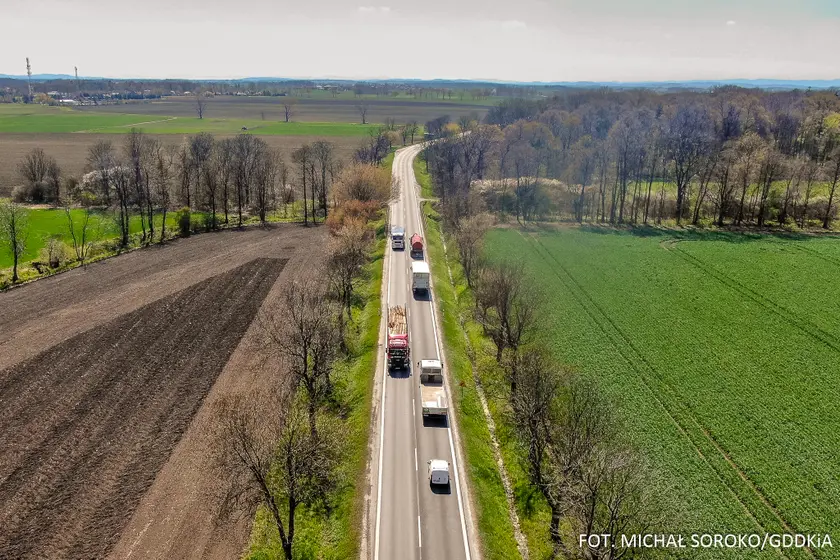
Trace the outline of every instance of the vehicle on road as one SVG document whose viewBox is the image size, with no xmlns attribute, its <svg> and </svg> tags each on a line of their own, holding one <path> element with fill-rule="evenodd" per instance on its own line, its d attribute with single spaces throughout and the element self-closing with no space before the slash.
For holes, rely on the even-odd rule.
<svg viewBox="0 0 840 560">
<path fill-rule="evenodd" d="M 418 233 L 414 233 L 410 240 L 410 247 L 411 245 L 410 255 L 414 258 L 423 258 L 423 238 Z"/>
<path fill-rule="evenodd" d="M 411 274 L 412 290 L 415 294 L 419 292 L 427 293 L 430 288 L 430 269 L 428 263 L 424 261 L 415 261 L 411 263 Z"/>
<path fill-rule="evenodd" d="M 449 474 L 449 462 L 441 459 L 434 459 L 427 461 L 428 469 L 428 474 L 430 485 L 448 485 L 450 481 Z"/>
<path fill-rule="evenodd" d="M 401 226 L 393 226 L 391 229 L 391 243 L 392 249 L 397 250 L 405 250 L 405 228 Z"/>
<path fill-rule="evenodd" d="M 424 418 L 429 417 L 446 417 L 448 412 L 448 404 L 443 380 L 442 361 L 435 359 L 424 359 L 417 362 L 418 367 L 420 371 L 420 381 L 422 414 Z"/>
<path fill-rule="evenodd" d="M 405 368 L 410 364 L 409 357 L 410 353 L 408 329 L 407 306 L 393 306 L 389 308 L 386 338 L 386 352 L 389 369 Z"/>
</svg>

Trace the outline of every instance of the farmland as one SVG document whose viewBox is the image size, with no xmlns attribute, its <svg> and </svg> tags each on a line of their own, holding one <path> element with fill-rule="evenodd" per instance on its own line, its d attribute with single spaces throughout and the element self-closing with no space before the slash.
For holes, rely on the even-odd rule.
<svg viewBox="0 0 840 560">
<path fill-rule="evenodd" d="M 142 550 L 143 557 L 234 557 L 247 542 L 248 524 L 214 526 L 213 477 L 206 454 L 208 433 L 205 428 L 212 402 L 226 394 L 284 382 L 280 368 L 266 361 L 252 320 L 263 303 L 275 300 L 277 288 L 319 259 L 322 233 L 290 225 L 257 230 L 219 232 L 143 250 L 76 270 L 1 294 L 0 341 L 0 440 L 6 452 L 0 462 L 0 557 L 124 557 Z"/>
<path fill-rule="evenodd" d="M 669 482 L 678 511 L 672 529 L 681 532 L 795 532 L 840 535 L 836 506 L 840 501 L 840 486 L 835 475 L 840 466 L 835 450 L 840 446 L 837 369 L 840 346 L 840 307 L 832 296 L 840 290 L 840 243 L 837 239 L 800 236 L 752 236 L 717 232 L 695 233 L 653 229 L 631 231 L 600 228 L 569 229 L 547 232 L 492 231 L 487 240 L 491 257 L 521 256 L 546 296 L 545 340 L 559 359 L 598 381 L 616 401 L 632 437 Z M 816 557 L 838 558 L 832 548 L 812 551 Z M 808 557 L 804 550 L 785 550 L 785 557 Z"/>
</svg>

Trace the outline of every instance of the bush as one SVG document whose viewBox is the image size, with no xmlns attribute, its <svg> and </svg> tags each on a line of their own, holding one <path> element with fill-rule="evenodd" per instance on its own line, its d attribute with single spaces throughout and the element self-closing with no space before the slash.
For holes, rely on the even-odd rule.
<svg viewBox="0 0 840 560">
<path fill-rule="evenodd" d="M 190 208 L 184 207 L 176 212 L 176 220 L 178 225 L 179 235 L 182 237 L 189 237 L 191 233 L 191 213 Z"/>
<path fill-rule="evenodd" d="M 29 198 L 29 188 L 24 185 L 20 185 L 13 187 L 11 193 L 11 197 L 14 202 L 18 203 L 22 203 L 26 202 Z"/>
<path fill-rule="evenodd" d="M 63 265 L 68 261 L 70 253 L 69 247 L 59 239 L 54 237 L 49 239 L 47 246 L 41 249 L 40 256 L 40 260 L 48 264 L 50 268 L 55 269 Z"/>
<path fill-rule="evenodd" d="M 381 204 L 374 201 L 363 202 L 358 200 L 348 200 L 332 212 L 328 217 L 326 223 L 331 234 L 335 235 L 345 225 L 350 221 L 359 221 L 363 223 L 368 223 L 377 217 L 381 208 Z"/>
</svg>

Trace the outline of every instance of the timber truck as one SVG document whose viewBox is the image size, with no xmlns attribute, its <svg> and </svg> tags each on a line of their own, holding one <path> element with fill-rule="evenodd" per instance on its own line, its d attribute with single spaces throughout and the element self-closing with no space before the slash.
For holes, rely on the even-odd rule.
<svg viewBox="0 0 840 560">
<path fill-rule="evenodd" d="M 422 414 L 424 418 L 429 417 L 447 417 L 448 405 L 443 381 L 442 362 L 436 359 L 425 359 L 418 361 L 417 365 L 420 371 L 420 381 Z"/>
<path fill-rule="evenodd" d="M 410 363 L 409 358 L 410 352 L 408 336 L 407 306 L 391 306 L 388 311 L 388 319 L 386 345 L 386 352 L 389 369 L 406 368 Z"/>
</svg>

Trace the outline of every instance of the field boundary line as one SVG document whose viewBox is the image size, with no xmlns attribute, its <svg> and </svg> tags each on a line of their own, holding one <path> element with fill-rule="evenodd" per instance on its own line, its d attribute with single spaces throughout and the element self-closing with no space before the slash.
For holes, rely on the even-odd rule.
<svg viewBox="0 0 840 560">
<path fill-rule="evenodd" d="M 689 406 L 682 402 L 677 391 L 664 380 L 639 350 L 577 281 L 559 260 L 535 236 L 534 241 L 568 278 L 567 283 L 554 267 L 553 272 L 569 291 L 590 318 L 608 338 L 618 353 L 638 375 L 653 397 L 666 413 L 671 421 L 686 438 L 704 461 L 731 493 L 759 528 L 766 531 L 765 522 L 760 521 L 731 483 L 724 478 L 680 421 L 671 407 L 683 408 L 685 416 L 699 429 L 707 443 L 713 448 L 753 495 L 758 498 L 764 507 L 783 528 L 790 531 L 789 524 L 743 472 L 735 462 L 697 418 Z M 659 379 L 663 387 L 656 389 L 650 378 L 627 354 L 609 331 L 581 299 L 580 295 L 575 292 L 575 288 L 586 298 L 604 320 L 611 325 L 618 337 L 626 343 L 646 369 Z M 789 556 L 781 550 L 777 550 L 781 556 Z M 813 552 L 806 548 L 809 554 L 813 557 Z M 668 399 L 677 401 L 666 404 Z"/>
<path fill-rule="evenodd" d="M 72 132 L 72 134 L 76 134 L 95 133 L 104 130 L 120 128 L 127 128 L 150 124 L 155 124 L 179 119 L 178 117 L 172 116 L 164 119 L 119 125 L 100 127 Z"/>
</svg>

